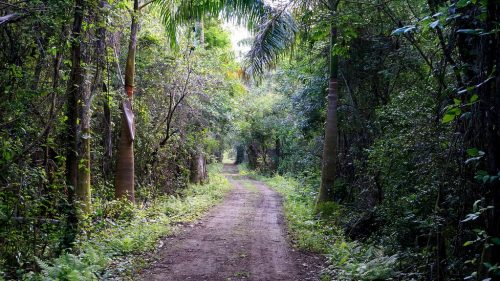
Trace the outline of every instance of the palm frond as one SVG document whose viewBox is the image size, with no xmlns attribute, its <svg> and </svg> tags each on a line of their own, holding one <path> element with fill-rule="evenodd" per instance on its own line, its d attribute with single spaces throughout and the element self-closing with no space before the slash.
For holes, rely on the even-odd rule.
<svg viewBox="0 0 500 281">
<path fill-rule="evenodd" d="M 258 27 L 250 50 L 247 54 L 244 61 L 244 73 L 247 77 L 252 76 L 254 77 L 263 74 L 266 68 L 272 67 L 282 54 L 290 50 L 294 43 L 298 29 L 297 25 L 292 15 L 286 11 L 282 10 L 278 10 L 268 7 L 268 16 Z"/>
<path fill-rule="evenodd" d="M 263 0 L 154 0 L 152 3 L 154 8 L 158 11 L 163 22 L 170 39 L 171 44 L 175 45 L 177 41 L 177 31 L 178 27 L 199 20 L 205 16 L 210 16 L 217 17 L 222 15 L 226 19 L 236 20 L 240 24 L 244 24 L 250 28 L 254 28 L 254 23 L 258 23 L 264 13 L 264 9 L 265 5 Z"/>
</svg>

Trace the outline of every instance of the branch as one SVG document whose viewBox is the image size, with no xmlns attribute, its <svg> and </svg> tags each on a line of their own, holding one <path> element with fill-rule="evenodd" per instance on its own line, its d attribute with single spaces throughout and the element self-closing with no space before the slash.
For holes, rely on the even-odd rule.
<svg viewBox="0 0 500 281">
<path fill-rule="evenodd" d="M 139 6 L 138 10 L 140 11 L 141 10 L 147 6 L 153 3 L 155 0 L 151 0 L 147 2 L 146 2 Z"/>
<path fill-rule="evenodd" d="M 5 16 L 0 17 L 0 26 L 4 24 L 6 24 L 18 21 L 26 16 L 27 15 L 23 14 L 13 13 L 14 14 L 9 14 Z"/>
</svg>

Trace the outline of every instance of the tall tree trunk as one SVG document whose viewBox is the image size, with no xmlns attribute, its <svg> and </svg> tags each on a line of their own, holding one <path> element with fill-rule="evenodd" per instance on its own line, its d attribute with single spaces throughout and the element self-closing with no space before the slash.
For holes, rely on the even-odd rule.
<svg viewBox="0 0 500 281">
<path fill-rule="evenodd" d="M 476 148 L 484 152 L 484 158 L 475 171 L 484 170 L 489 176 L 493 177 L 500 174 L 500 147 L 499 143 L 500 135 L 500 75 L 498 71 L 500 67 L 500 33 L 497 28 L 500 15 L 500 3 L 496 1 L 486 1 L 487 18 L 480 22 L 470 21 L 469 17 L 476 13 L 476 7 L 468 6 L 459 11 L 464 15 L 456 24 L 454 28 L 461 29 L 474 27 L 484 29 L 485 34 L 481 36 L 462 34 L 457 35 L 457 46 L 462 64 L 467 66 L 464 72 L 464 81 L 468 82 L 466 86 L 474 89 L 466 94 L 461 96 L 465 104 L 469 99 L 472 94 L 478 95 L 479 102 L 473 104 L 471 110 L 472 118 L 466 122 L 460 120 L 466 129 L 464 136 L 464 149 Z M 479 280 L 500 281 L 500 274 L 494 270 L 490 270 L 485 267 L 485 262 L 494 265 L 500 265 L 500 245 L 491 240 L 500 238 L 500 182 L 498 178 L 494 180 L 487 180 L 476 185 L 481 192 L 476 199 L 484 200 L 484 206 L 493 206 L 485 212 L 484 221 L 485 230 L 490 245 L 485 245 L 481 261 L 478 265 L 477 276 Z M 477 84 L 483 84 L 480 88 Z"/>
<path fill-rule="evenodd" d="M 325 128 L 325 137 L 323 151 L 322 164 L 321 183 L 317 201 L 320 203 L 334 200 L 334 187 L 336 174 L 337 164 L 338 123 L 337 111 L 338 89 L 338 56 L 333 53 L 333 48 L 337 38 L 337 31 L 333 24 L 332 24 L 330 32 L 330 48 L 329 53 L 330 69 L 330 73 L 328 95 L 328 99 L 327 116 Z"/>
<path fill-rule="evenodd" d="M 484 134 L 484 151 L 486 152 L 487 160 L 486 168 L 489 175 L 496 176 L 500 175 L 500 147 L 499 143 L 500 137 L 500 34 L 498 30 L 498 20 L 500 16 L 500 3 L 497 1 L 487 1 L 488 16 L 486 26 L 486 30 L 490 30 L 495 32 L 488 39 L 486 44 L 482 44 L 489 54 L 485 56 L 483 64 L 488 68 L 482 73 L 494 73 L 494 77 L 488 87 L 484 87 L 481 102 L 483 106 L 483 121 L 484 127 L 480 129 Z M 487 205 L 494 206 L 487 214 L 486 232 L 488 236 L 492 238 L 500 238 L 500 179 L 497 179 L 486 184 L 486 195 Z M 493 265 L 500 265 L 500 243 L 492 243 L 492 245 L 487 250 L 490 257 L 488 262 Z M 491 276 L 493 281 L 500 281 L 500 272 L 497 271 Z M 484 76 L 483 79 L 488 79 Z"/>
<path fill-rule="evenodd" d="M 70 204 L 68 211 L 67 234 L 63 241 L 64 247 L 68 247 L 74 240 L 76 232 L 77 219 L 74 207 L 75 195 L 75 189 L 77 188 L 78 172 L 78 158 L 77 154 L 78 148 L 78 102 L 83 81 L 84 70 L 81 66 L 82 55 L 81 38 L 82 25 L 84 16 L 85 0 L 75 0 L 74 19 L 71 35 L 71 56 L 72 66 L 68 82 L 67 93 L 66 147 L 66 184 L 69 185 L 68 190 L 68 200 Z"/>
<path fill-rule="evenodd" d="M 258 152 L 253 143 L 249 145 L 247 149 L 248 161 L 248 165 L 250 169 L 256 169 L 258 164 Z"/>
<path fill-rule="evenodd" d="M 91 108 L 91 98 L 90 75 L 86 75 L 86 78 L 83 84 L 81 114 L 81 139 L 78 170 L 78 182 L 76 192 L 77 198 L 80 204 L 79 208 L 82 213 L 89 213 L 91 209 L 91 164 L 90 166 L 91 158 L 90 150 L 91 144 L 91 132 L 90 128 Z"/>
<path fill-rule="evenodd" d="M 137 35 L 139 27 L 139 21 L 138 17 L 139 9 L 139 0 L 134 0 L 134 11 L 132 17 L 131 30 L 130 34 L 129 45 L 125 74 L 125 91 L 127 96 L 122 105 L 122 115 L 120 139 L 118 150 L 117 168 L 115 182 L 115 195 L 117 198 L 124 197 L 135 203 L 134 178 L 135 174 L 134 167 L 134 152 L 133 148 L 135 131 L 134 118 L 132 106 L 134 91 L 135 69 L 135 60 L 137 44 Z"/>
<path fill-rule="evenodd" d="M 111 112 L 109 90 L 109 65 L 106 56 L 106 28 L 100 27 L 97 31 L 98 39 L 97 46 L 98 64 L 99 64 L 98 68 L 99 72 L 97 73 L 95 86 L 97 91 L 102 92 L 104 93 L 103 98 L 103 127 L 102 136 L 104 152 L 103 154 L 102 167 L 103 174 L 105 179 L 108 180 L 111 173 L 112 150 L 113 148 L 112 137 Z M 99 10 L 101 14 L 99 18 L 102 24 L 101 26 L 104 26 L 107 13 L 103 15 L 103 10 L 107 8 L 108 2 L 107 0 L 100 0 Z M 106 67 L 106 72 L 108 76 L 107 85 L 104 78 L 104 67 Z M 97 95 L 97 92 L 94 94 Z"/>
<path fill-rule="evenodd" d="M 104 103 L 103 107 L 104 115 L 104 120 L 103 137 L 102 135 L 103 141 L 104 150 L 103 169 L 103 173 L 106 179 L 109 179 L 111 172 L 111 167 L 113 143 L 112 133 L 111 116 L 111 112 L 109 92 L 109 86 L 106 86 L 106 95 L 104 98 Z"/>
</svg>

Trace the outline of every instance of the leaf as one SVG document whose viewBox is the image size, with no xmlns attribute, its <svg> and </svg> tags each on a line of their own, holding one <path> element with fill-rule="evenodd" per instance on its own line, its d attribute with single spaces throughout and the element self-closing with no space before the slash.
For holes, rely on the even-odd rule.
<svg viewBox="0 0 500 281">
<path fill-rule="evenodd" d="M 467 149 L 467 154 L 472 157 L 476 157 L 479 156 L 479 150 L 476 148 L 469 148 L 471 149 Z"/>
<path fill-rule="evenodd" d="M 476 94 L 472 95 L 470 99 L 470 103 L 476 102 L 478 100 L 478 96 L 479 95 Z"/>
<path fill-rule="evenodd" d="M 460 0 L 456 3 L 456 7 L 459 8 L 463 8 L 470 4 L 471 2 L 468 0 Z"/>
<path fill-rule="evenodd" d="M 437 20 L 429 24 L 429 27 L 434 29 L 438 27 L 439 27 L 439 20 Z"/>
<path fill-rule="evenodd" d="M 468 164 L 472 162 L 480 160 L 482 157 L 482 156 L 478 157 L 474 157 L 470 158 L 465 161 L 465 164 Z"/>
<path fill-rule="evenodd" d="M 473 241 L 467 241 L 462 245 L 465 247 L 466 247 L 473 244 L 475 242 Z"/>
<path fill-rule="evenodd" d="M 467 214 L 466 218 L 460 222 L 463 222 L 461 223 L 475 220 L 479 217 L 477 214 L 473 213 L 469 214 Z"/>
<path fill-rule="evenodd" d="M 454 119 L 462 113 L 461 109 L 457 107 L 449 107 L 443 117 L 442 122 L 444 124 L 448 123 L 454 120 Z"/>
<path fill-rule="evenodd" d="M 409 26 L 405 26 L 398 28 L 391 33 L 391 35 L 397 35 L 410 32 L 414 30 L 416 28 L 415 25 L 407 25 Z"/>
<path fill-rule="evenodd" d="M 480 35 L 485 31 L 482 29 L 460 29 L 455 32 L 460 33 L 461 33 L 473 35 Z"/>
<path fill-rule="evenodd" d="M 491 237 L 491 242 L 492 242 L 497 245 L 500 245 L 500 238 L 498 237 L 493 237 L 492 239 Z"/>
<path fill-rule="evenodd" d="M 443 116 L 442 123 L 445 124 L 450 122 L 454 120 L 456 116 L 454 115 L 447 114 Z"/>
</svg>

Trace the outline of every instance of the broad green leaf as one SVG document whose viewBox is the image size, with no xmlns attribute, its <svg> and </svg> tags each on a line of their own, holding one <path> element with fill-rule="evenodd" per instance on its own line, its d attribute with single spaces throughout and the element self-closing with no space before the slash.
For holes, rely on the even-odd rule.
<svg viewBox="0 0 500 281">
<path fill-rule="evenodd" d="M 459 8 L 463 8 L 470 4 L 471 3 L 470 0 L 460 0 L 456 3 L 456 7 Z"/>
<path fill-rule="evenodd" d="M 478 100 L 478 96 L 479 95 L 476 94 L 472 95 L 470 99 L 470 103 L 472 103 Z"/>
<path fill-rule="evenodd" d="M 479 154 L 479 150 L 476 148 L 469 148 L 471 149 L 467 149 L 467 154 L 472 157 L 477 157 Z"/>
</svg>

